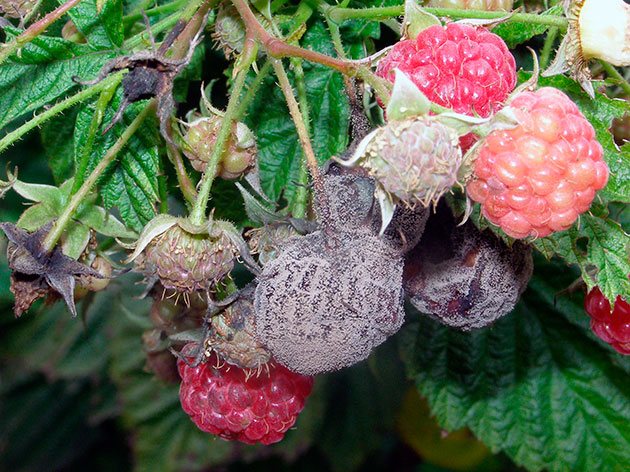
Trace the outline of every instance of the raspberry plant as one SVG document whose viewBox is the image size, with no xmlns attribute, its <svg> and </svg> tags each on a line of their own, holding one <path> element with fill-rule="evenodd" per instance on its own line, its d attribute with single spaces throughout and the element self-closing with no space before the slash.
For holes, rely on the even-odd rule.
<svg viewBox="0 0 630 472">
<path fill-rule="evenodd" d="M 627 27 L 630 7 L 617 0 L 604 2 L 618 13 L 610 25 L 592 0 L 489 2 L 476 1 L 166 0 L 155 4 L 120 0 L 4 1 L 0 61 L 0 154 L 6 174 L 0 181 L 0 425 L 0 470 L 68 470 L 107 462 L 122 470 L 239 470 L 245 464 L 301 470 L 307 465 L 336 470 L 389 469 L 403 459 L 422 469 L 485 470 L 617 471 L 630 463 L 630 391 L 628 355 L 630 147 L 620 126 L 630 115 Z M 618 38 L 613 48 L 599 32 L 608 30 Z"/>
</svg>

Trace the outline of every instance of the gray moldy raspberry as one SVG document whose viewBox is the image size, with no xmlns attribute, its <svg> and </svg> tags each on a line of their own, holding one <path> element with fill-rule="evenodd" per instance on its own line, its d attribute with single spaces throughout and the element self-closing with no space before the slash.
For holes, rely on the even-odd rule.
<svg viewBox="0 0 630 472">
<path fill-rule="evenodd" d="M 430 219 L 420 244 L 406 258 L 404 281 L 405 291 L 413 306 L 421 312 L 429 315 L 442 323 L 465 331 L 486 326 L 512 311 L 520 296 L 526 287 L 533 270 L 531 250 L 527 245 L 517 242 L 510 248 L 489 231 L 481 232 L 470 222 L 461 227 L 457 226 L 448 208 L 443 208 Z"/>
<path fill-rule="evenodd" d="M 292 371 L 309 375 L 345 368 L 367 358 L 372 350 L 400 328 L 404 319 L 402 284 L 402 258 L 379 238 L 369 233 L 362 233 L 352 238 L 341 238 L 331 242 L 321 230 L 292 241 L 284 250 L 281 255 L 266 266 L 259 280 L 255 295 L 256 333 L 258 338 L 271 352 L 274 358 Z"/>
</svg>

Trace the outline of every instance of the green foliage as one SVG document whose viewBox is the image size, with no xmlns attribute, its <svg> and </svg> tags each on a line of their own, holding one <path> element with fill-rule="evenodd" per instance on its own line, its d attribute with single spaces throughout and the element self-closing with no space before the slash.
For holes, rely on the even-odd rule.
<svg viewBox="0 0 630 472">
<path fill-rule="evenodd" d="M 122 4 L 122 0 L 107 0 L 103 1 L 93 0 L 83 0 L 74 8 L 69 13 L 70 17 L 77 29 L 87 40 L 89 45 L 95 49 L 106 49 L 122 46 L 123 41 Z M 59 4 L 65 3 L 60 0 Z M 99 11 L 99 3 L 101 7 Z"/>
<path fill-rule="evenodd" d="M 468 333 L 458 332 L 418 315 L 403 334 L 401 349 L 408 370 L 422 394 L 426 396 L 440 424 L 451 431 L 466 426 L 495 451 L 501 450 L 529 470 L 589 470 L 614 471 L 630 460 L 630 436 L 625 426 L 630 419 L 630 387 L 622 370 L 610 364 L 610 355 L 580 329 L 559 316 L 554 306 L 554 294 L 571 278 L 562 267 L 549 268 L 539 263 L 539 272 L 532 280 L 524 299 L 511 315 L 498 321 L 492 328 Z M 575 302 L 571 307 L 573 312 L 581 307 Z"/>
<path fill-rule="evenodd" d="M 492 32 L 502 37 L 510 49 L 513 48 L 529 40 L 535 36 L 543 34 L 549 29 L 550 26 L 530 23 L 511 22 L 500 24 L 494 28 Z M 562 6 L 556 5 L 541 13 L 541 15 L 559 16 L 563 14 Z"/>
</svg>

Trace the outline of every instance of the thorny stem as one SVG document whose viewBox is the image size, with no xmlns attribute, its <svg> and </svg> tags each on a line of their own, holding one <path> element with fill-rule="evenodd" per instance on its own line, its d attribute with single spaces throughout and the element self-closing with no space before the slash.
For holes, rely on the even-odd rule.
<svg viewBox="0 0 630 472">
<path fill-rule="evenodd" d="M 190 178 L 186 169 L 182 155 L 178 147 L 167 141 L 166 142 L 166 148 L 168 157 L 175 170 L 178 183 L 184 197 L 188 203 L 193 204 L 197 197 L 197 193 L 194 185 Z"/>
<path fill-rule="evenodd" d="M 271 59 L 281 89 L 284 95 L 293 121 L 296 127 L 298 135 L 315 188 L 316 194 L 323 199 L 325 195 L 323 187 L 323 182 L 319 170 L 319 166 L 311 144 L 307 128 L 303 120 L 299 105 L 294 95 L 289 79 L 283 66 L 280 59 Z M 320 200 L 321 210 L 326 211 L 326 204 L 325 200 Z M 319 215 L 320 217 L 326 215 Z"/>
<path fill-rule="evenodd" d="M 2 46 L 0 53 L 0 64 L 7 60 L 11 55 L 17 51 L 23 46 L 31 41 L 46 30 L 49 26 L 61 17 L 80 2 L 80 0 L 70 0 L 65 3 L 46 15 L 40 20 L 34 23 L 9 43 Z"/>
<path fill-rule="evenodd" d="M 612 65 L 604 61 L 599 61 L 608 76 L 616 81 L 618 85 L 622 88 L 625 93 L 630 96 L 630 84 L 620 72 Z"/>
<path fill-rule="evenodd" d="M 148 116 L 155 111 L 156 102 L 155 98 L 151 100 L 126 129 L 108 151 L 71 199 L 64 209 L 63 212 L 55 222 L 42 244 L 44 250 L 50 251 L 54 248 L 65 229 L 77 207 L 82 203 L 107 167 L 114 162 L 118 154 L 124 147 L 132 136 L 139 128 Z"/>
<path fill-rule="evenodd" d="M 190 215 L 190 220 L 193 224 L 201 225 L 205 218 L 207 205 L 211 189 L 224 148 L 231 133 L 239 106 L 240 98 L 250 66 L 255 61 L 257 53 L 257 48 L 255 42 L 250 38 L 246 38 L 243 52 L 239 58 L 236 65 L 239 71 L 236 76 L 231 92 L 231 94 L 211 156 L 199 184 L 199 191 L 197 197 Z"/>
<path fill-rule="evenodd" d="M 379 95 L 383 102 L 387 104 L 389 93 L 386 83 L 370 71 L 368 67 L 357 61 L 340 59 L 289 44 L 267 32 L 255 16 L 246 0 L 231 0 L 244 23 L 247 32 L 259 41 L 270 57 L 278 59 L 286 57 L 294 57 L 321 64 L 350 76 L 357 76 L 373 87 Z"/>
<path fill-rule="evenodd" d="M 499 11 L 468 10 L 445 8 L 427 8 L 423 9 L 439 17 L 446 17 L 460 19 L 498 19 L 505 18 L 505 23 L 523 23 L 545 25 L 558 28 L 563 31 L 567 28 L 568 22 L 566 18 L 562 16 L 552 15 L 543 15 L 528 13 L 515 13 L 506 18 L 506 13 Z M 363 8 L 356 9 L 352 8 L 341 8 L 332 6 L 327 9 L 327 15 L 334 22 L 339 24 L 346 20 L 353 19 L 382 20 L 404 15 L 404 5 L 396 5 L 398 6 Z"/>
<path fill-rule="evenodd" d="M 173 2 L 144 10 L 144 13 L 149 17 L 160 15 L 162 14 L 175 12 L 181 10 L 182 6 L 187 4 L 187 0 L 177 0 Z M 139 20 L 143 18 L 142 12 L 138 11 L 136 13 L 132 13 L 123 17 L 123 23 L 127 25 L 134 23 Z M 149 2 L 153 4 L 153 1 Z"/>
<path fill-rule="evenodd" d="M 266 77 L 269 73 L 271 69 L 271 63 L 267 60 L 260 69 L 258 73 L 252 82 L 249 86 L 246 92 L 241 100 L 235 113 L 235 119 L 240 120 L 245 114 L 249 105 L 254 98 L 260 86 Z"/>
<path fill-rule="evenodd" d="M 308 167 L 306 159 L 302 158 L 300 164 L 298 183 L 295 193 L 294 201 L 292 207 L 292 213 L 295 218 L 302 218 L 306 217 L 308 202 Z M 299 105 L 307 133 L 310 135 L 310 112 L 307 95 L 303 68 L 301 59 L 292 59 L 293 68 L 298 98 Z"/>
<path fill-rule="evenodd" d="M 125 73 L 121 71 L 109 76 L 97 84 L 85 89 L 78 93 L 58 103 L 35 117 L 15 130 L 4 136 L 0 141 L 0 152 L 2 152 L 27 133 L 33 129 L 39 126 L 52 117 L 73 106 L 84 101 L 110 87 L 117 87 Z"/>
<path fill-rule="evenodd" d="M 118 86 L 117 82 L 103 90 L 96 102 L 94 111 L 88 132 L 87 140 L 81 148 L 74 180 L 72 189 L 70 194 L 72 195 L 77 192 L 83 182 L 93 148 L 97 133 L 102 123 L 106 109 L 112 98 Z"/>
</svg>

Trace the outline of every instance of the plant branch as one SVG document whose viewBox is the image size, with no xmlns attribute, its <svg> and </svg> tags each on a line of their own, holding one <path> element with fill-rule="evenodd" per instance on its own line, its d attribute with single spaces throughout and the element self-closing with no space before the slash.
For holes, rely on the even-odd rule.
<svg viewBox="0 0 630 472">
<path fill-rule="evenodd" d="M 34 23 L 9 43 L 2 46 L 0 53 L 0 64 L 1 64 L 20 48 L 34 39 L 45 31 L 52 24 L 80 2 L 80 0 L 68 0 L 68 1 L 43 17 L 43 18 Z"/>
<path fill-rule="evenodd" d="M 539 62 L 539 66 L 541 70 L 546 69 L 550 59 L 551 53 L 557 37 L 558 33 L 558 27 L 554 27 L 550 28 L 546 36 L 544 45 L 540 57 Z"/>
<path fill-rule="evenodd" d="M 257 54 L 257 48 L 255 43 L 251 37 L 246 37 L 245 42 L 244 49 L 236 64 L 237 74 L 231 91 L 231 95 L 223 118 L 221 124 L 211 156 L 207 164 L 199 185 L 199 191 L 197 197 L 190 215 L 190 219 L 193 224 L 201 225 L 206 217 L 206 209 L 212 185 L 223 153 L 228 140 L 233 128 L 239 106 L 240 98 L 250 66 L 255 61 Z"/>
<path fill-rule="evenodd" d="M 300 108 L 295 96 L 284 67 L 279 59 L 271 59 L 274 70 L 279 81 L 279 84 L 284 95 L 293 121 L 296 127 L 298 135 L 305 157 L 307 165 L 312 177 L 316 192 L 320 197 L 320 211 L 327 211 L 326 203 L 324 199 L 325 194 L 323 186 L 323 183 L 319 169 L 319 165 L 310 141 L 308 130 L 304 122 Z"/>
<path fill-rule="evenodd" d="M 630 96 L 630 84 L 625 78 L 614 66 L 607 62 L 603 61 L 599 61 L 608 76 L 617 82 L 617 83 L 623 90 L 626 95 Z"/>
<path fill-rule="evenodd" d="M 33 129 L 39 126 L 49 119 L 69 108 L 90 98 L 108 88 L 118 86 L 125 72 L 121 71 L 107 77 L 102 81 L 56 104 L 35 117 L 15 130 L 4 136 L 0 141 L 0 152 L 2 152 L 27 133 Z"/>
<path fill-rule="evenodd" d="M 308 203 L 308 175 L 309 169 L 304 155 L 300 162 L 300 166 L 298 180 L 298 185 L 296 189 L 292 209 L 292 213 L 295 218 L 303 218 L 306 216 Z M 292 61 L 298 98 L 299 106 L 303 120 L 305 124 L 307 134 L 310 135 L 310 112 L 302 63 L 300 59 L 294 58 Z"/>
<path fill-rule="evenodd" d="M 44 250 L 51 251 L 55 246 L 63 233 L 73 214 L 79 206 L 85 199 L 107 167 L 114 162 L 118 154 L 124 147 L 132 136 L 137 131 L 149 114 L 155 111 L 156 103 L 156 99 L 152 99 L 137 116 L 107 152 L 65 207 L 63 212 L 54 224 L 43 243 Z"/>
<path fill-rule="evenodd" d="M 193 183 L 186 169 L 182 155 L 178 147 L 167 141 L 166 142 L 166 148 L 168 157 L 175 170 L 178 183 L 184 197 L 188 203 L 193 204 L 197 197 L 197 192 Z"/>
<path fill-rule="evenodd" d="M 447 17 L 457 19 L 498 19 L 505 18 L 505 23 L 521 23 L 545 25 L 552 27 L 556 27 L 563 31 L 567 29 L 568 21 L 564 16 L 550 15 L 543 15 L 528 13 L 515 13 L 506 18 L 505 12 L 497 11 L 468 10 L 445 8 L 427 8 L 423 9 L 439 17 Z M 390 18 L 402 16 L 404 13 L 404 5 L 396 5 L 398 6 L 362 8 L 357 9 L 351 8 L 343 8 L 332 6 L 326 8 L 328 17 L 337 24 L 350 19 L 384 20 Z"/>
</svg>

